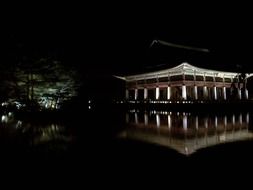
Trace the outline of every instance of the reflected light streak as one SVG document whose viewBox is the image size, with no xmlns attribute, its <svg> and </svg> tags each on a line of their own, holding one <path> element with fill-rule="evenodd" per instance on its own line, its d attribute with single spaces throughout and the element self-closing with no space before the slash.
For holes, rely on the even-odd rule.
<svg viewBox="0 0 253 190">
<path fill-rule="evenodd" d="M 224 125 L 226 128 L 227 124 L 227 116 L 224 116 Z"/>
<path fill-rule="evenodd" d="M 206 117 L 204 121 L 205 128 L 208 128 L 208 118 Z"/>
<path fill-rule="evenodd" d="M 247 113 L 246 116 L 246 123 L 249 124 L 249 113 Z"/>
<path fill-rule="evenodd" d="M 187 116 L 185 114 L 183 117 L 183 129 L 186 130 L 187 130 Z"/>
<path fill-rule="evenodd" d="M 232 118 L 232 125 L 235 125 L 235 115 L 233 113 Z"/>
<path fill-rule="evenodd" d="M 241 126 L 242 124 L 242 114 L 240 114 L 239 117 L 239 122 Z"/>
<path fill-rule="evenodd" d="M 126 113 L 126 123 L 129 123 L 129 115 L 130 114 Z"/>
<path fill-rule="evenodd" d="M 215 124 L 216 129 L 218 126 L 218 119 L 216 115 L 215 118 L 215 123 L 214 121 Z"/>
<path fill-rule="evenodd" d="M 158 114 L 156 114 L 156 123 L 157 127 L 160 127 L 160 115 Z"/>
<path fill-rule="evenodd" d="M 171 129 L 171 116 L 170 115 L 166 116 L 168 117 L 168 128 Z"/>
<path fill-rule="evenodd" d="M 146 112 L 144 115 L 144 124 L 147 125 L 148 125 L 148 114 Z"/>
<path fill-rule="evenodd" d="M 198 129 L 198 116 L 196 116 L 195 119 L 195 128 Z"/>
<path fill-rule="evenodd" d="M 138 124 L 138 116 L 136 112 L 135 115 L 135 124 Z"/>
<path fill-rule="evenodd" d="M 153 114 L 139 112 L 138 114 L 143 114 L 144 118 L 144 123 L 137 123 L 141 125 L 136 126 L 138 130 L 129 127 L 129 132 L 130 138 L 139 138 L 143 140 L 148 142 L 152 142 L 170 147 L 170 148 L 174 149 L 183 154 L 191 154 L 200 148 L 204 148 L 226 142 L 233 142 L 242 140 L 247 139 L 253 139 L 253 133 L 244 126 L 240 126 L 239 121 L 235 123 L 235 114 L 232 115 L 232 119 L 228 119 L 226 115 L 212 115 L 208 117 L 205 115 L 194 115 L 187 113 L 180 113 L 179 117 L 176 116 L 175 112 L 171 113 L 176 117 L 172 117 L 169 113 L 166 117 L 161 117 L 160 113 L 164 114 L 167 112 L 161 111 L 153 111 L 156 112 L 154 119 Z M 225 127 L 225 129 L 221 135 L 218 129 L 210 133 L 206 128 L 210 127 L 210 131 L 213 127 L 217 127 L 227 125 L 229 127 Z M 137 113 L 135 116 L 135 120 L 129 120 L 133 123 L 137 120 Z M 161 126 L 164 122 L 169 126 Z M 234 121 L 235 127 L 230 127 L 233 123 Z M 250 115 L 246 115 L 246 120 Z M 221 118 L 223 123 L 219 123 Z M 183 133 L 185 138 L 182 138 L 182 134 Z M 215 121 L 211 121 L 211 117 Z M 143 128 L 144 124 L 145 122 L 145 127 Z M 195 128 L 197 130 L 191 130 Z"/>
</svg>

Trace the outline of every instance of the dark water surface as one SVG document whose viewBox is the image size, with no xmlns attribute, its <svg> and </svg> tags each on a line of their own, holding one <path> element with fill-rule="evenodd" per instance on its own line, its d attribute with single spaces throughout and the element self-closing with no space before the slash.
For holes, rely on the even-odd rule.
<svg viewBox="0 0 253 190">
<path fill-rule="evenodd" d="M 89 178 L 101 178 L 110 174 L 117 176 L 128 171 L 136 171 L 143 172 L 162 169 L 176 172 L 187 169 L 192 170 L 197 167 L 213 169 L 211 165 L 215 164 L 215 168 L 230 167 L 232 161 L 233 167 L 247 168 L 251 166 L 253 145 L 252 121 L 253 113 L 245 111 L 218 112 L 210 112 L 206 111 L 201 113 L 191 112 L 148 111 L 130 110 L 126 111 L 107 107 L 103 109 L 92 109 L 64 115 L 56 119 L 45 117 L 21 117 L 11 112 L 3 112 L 1 116 L 0 133 L 0 147 L 1 153 L 0 164 L 9 171 L 17 170 L 21 172 L 32 168 L 32 173 L 38 174 L 41 170 L 51 176 L 61 175 L 65 178 L 88 174 Z"/>
<path fill-rule="evenodd" d="M 160 145 L 175 150 L 181 154 L 185 155 L 189 155 L 193 154 L 200 149 L 202 149 L 222 144 L 247 140 L 253 140 L 253 132 L 249 128 L 249 121 L 253 115 L 248 112 L 228 113 L 190 113 L 184 112 L 152 111 L 141 112 L 137 110 L 130 110 L 126 115 L 127 128 L 121 135 L 123 138 L 139 140 L 145 142 Z"/>
</svg>

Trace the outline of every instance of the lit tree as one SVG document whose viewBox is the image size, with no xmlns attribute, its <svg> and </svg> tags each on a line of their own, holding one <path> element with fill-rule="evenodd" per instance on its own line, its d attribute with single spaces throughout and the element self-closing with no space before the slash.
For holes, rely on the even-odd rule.
<svg viewBox="0 0 253 190">
<path fill-rule="evenodd" d="M 34 61 L 23 60 L 22 62 L 18 63 L 15 67 L 9 68 L 2 72 L 3 75 L 1 75 L 4 80 L 1 80 L 0 84 L 0 91 L 5 92 L 6 96 L 5 99 L 13 99 L 23 101 L 28 105 L 34 107 L 39 104 L 46 106 L 48 108 L 56 108 L 58 103 L 64 103 L 64 101 L 69 100 L 75 96 L 77 96 L 78 90 L 80 88 L 81 84 L 80 76 L 77 71 L 72 68 L 62 65 L 59 61 L 55 61 L 50 59 L 45 59 L 44 58 Z"/>
</svg>

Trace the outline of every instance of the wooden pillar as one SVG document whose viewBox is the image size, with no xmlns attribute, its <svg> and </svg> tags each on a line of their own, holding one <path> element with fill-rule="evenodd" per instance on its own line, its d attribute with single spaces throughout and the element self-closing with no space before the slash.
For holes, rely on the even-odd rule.
<svg viewBox="0 0 253 190">
<path fill-rule="evenodd" d="M 224 85 L 223 90 L 223 99 L 226 100 L 226 87 Z"/>
<path fill-rule="evenodd" d="M 204 86 L 203 89 L 203 94 L 205 100 L 206 98 L 207 100 L 208 96 L 207 86 Z"/>
<path fill-rule="evenodd" d="M 242 100 L 241 99 L 241 90 L 239 85 L 238 87 L 238 99 Z"/>
<path fill-rule="evenodd" d="M 156 87 L 156 91 L 155 96 L 156 100 L 159 100 L 159 95 L 160 97 L 159 91 L 159 87 Z"/>
<path fill-rule="evenodd" d="M 134 99 L 137 100 L 138 98 L 138 89 L 136 87 L 135 92 Z"/>
<path fill-rule="evenodd" d="M 184 100 L 188 99 L 187 98 L 186 86 L 184 85 L 182 85 L 182 99 Z"/>
<path fill-rule="evenodd" d="M 126 100 L 130 99 L 129 98 L 129 90 L 127 89 L 126 88 L 125 95 Z"/>
<path fill-rule="evenodd" d="M 245 90 L 245 99 L 248 99 L 248 91 L 246 87 Z"/>
<path fill-rule="evenodd" d="M 196 101 L 198 98 L 198 88 L 195 84 L 194 89 L 194 97 Z"/>
<path fill-rule="evenodd" d="M 144 88 L 144 100 L 148 99 L 148 89 L 146 88 Z"/>
<path fill-rule="evenodd" d="M 136 111 L 134 114 L 135 118 L 135 124 L 138 124 L 139 123 L 138 119 L 138 115 Z"/>
<path fill-rule="evenodd" d="M 206 80 L 205 73 L 203 75 L 204 84 L 203 89 L 203 95 L 204 99 L 207 99 L 208 97 L 208 93 L 206 84 Z"/>
<path fill-rule="evenodd" d="M 215 85 L 213 88 L 214 98 L 214 100 L 217 100 L 217 89 Z"/>
<path fill-rule="evenodd" d="M 170 100 L 171 98 L 171 87 L 169 85 L 167 88 L 167 99 Z"/>
<path fill-rule="evenodd" d="M 247 78 L 246 78 L 244 83 L 244 87 L 245 93 L 244 91 L 245 95 L 245 99 L 248 99 L 248 95 L 247 82 Z"/>
</svg>

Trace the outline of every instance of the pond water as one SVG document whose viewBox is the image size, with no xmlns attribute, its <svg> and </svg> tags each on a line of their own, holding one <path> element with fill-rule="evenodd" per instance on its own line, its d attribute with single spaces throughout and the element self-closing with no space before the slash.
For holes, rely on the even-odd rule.
<svg viewBox="0 0 253 190">
<path fill-rule="evenodd" d="M 2 151 L 14 154 L 18 153 L 22 153 L 21 155 L 25 156 L 25 153 L 33 153 L 28 156 L 36 153 L 40 153 L 44 156 L 48 154 L 58 154 L 65 153 L 69 148 L 75 141 L 75 134 L 71 128 L 67 127 L 67 125 L 61 122 L 51 121 L 47 121 L 47 119 L 41 120 L 18 119 L 13 112 L 5 112 L 0 115 L 0 145 Z"/>
<path fill-rule="evenodd" d="M 199 113 L 158 111 L 147 111 L 129 110 L 126 114 L 126 119 L 127 127 L 119 136 L 126 139 L 131 139 L 163 146 L 173 149 L 184 155 L 190 155 L 201 149 L 225 143 L 249 140 L 253 140 L 253 134 L 250 128 L 250 122 L 253 115 L 248 112 L 226 113 Z"/>
<path fill-rule="evenodd" d="M 64 121 L 45 119 L 20 118 L 15 116 L 13 112 L 5 112 L 0 114 L 0 146 L 2 153 L 13 153 L 19 156 L 35 156 L 52 158 L 52 155 L 62 159 L 62 155 L 75 160 L 79 159 L 82 164 L 84 159 L 90 158 L 91 159 L 104 157 L 117 158 L 125 158 L 125 156 L 137 154 L 140 148 L 143 151 L 149 152 L 151 145 L 157 145 L 168 150 L 174 150 L 182 155 L 192 155 L 200 149 L 206 149 L 213 146 L 232 142 L 253 141 L 253 136 L 251 124 L 253 113 L 249 112 L 211 113 L 172 112 L 166 111 L 157 111 L 153 110 L 147 111 L 129 110 L 125 112 L 114 111 L 116 112 L 87 112 L 71 118 L 68 122 Z M 146 144 L 143 147 L 139 142 Z M 132 143 L 137 141 L 137 145 Z"/>
</svg>

